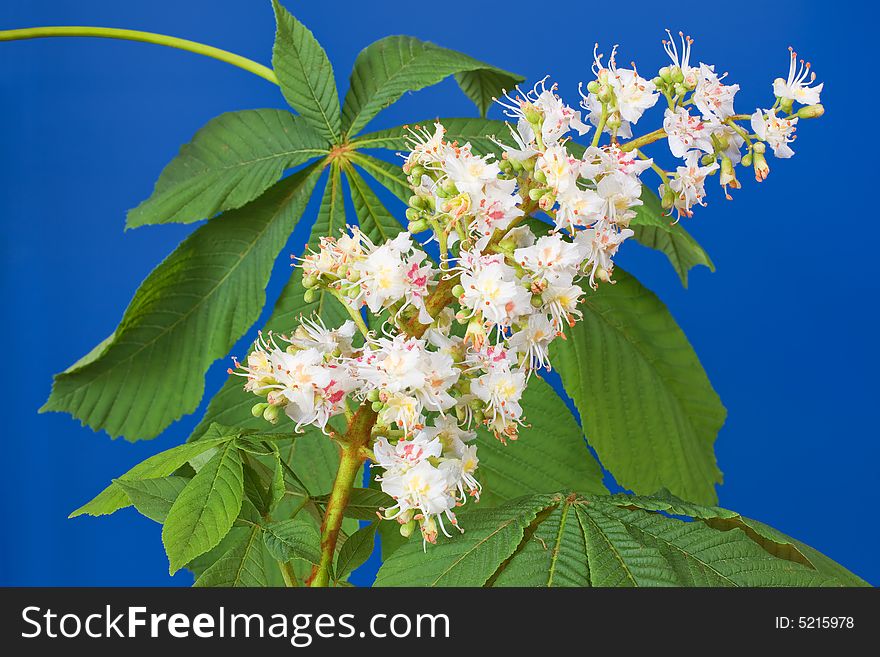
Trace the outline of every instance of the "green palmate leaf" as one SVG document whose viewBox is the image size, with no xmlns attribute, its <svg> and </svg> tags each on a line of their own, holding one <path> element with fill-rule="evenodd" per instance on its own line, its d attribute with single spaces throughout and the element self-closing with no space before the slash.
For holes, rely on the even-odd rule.
<svg viewBox="0 0 880 657">
<path fill-rule="evenodd" d="M 344 512 L 345 517 L 361 520 L 376 520 L 380 509 L 395 506 L 394 499 L 380 490 L 372 488 L 355 488 L 351 489 L 350 497 Z M 322 495 L 315 499 L 316 503 L 323 508 L 329 499 L 329 495 Z"/>
<path fill-rule="evenodd" d="M 504 445 L 493 437 L 481 432 L 478 453 L 480 459 L 478 476 L 484 488 L 479 505 L 495 505 L 529 494 L 554 492 L 563 489 L 573 489 L 596 493 L 606 493 L 601 468 L 587 448 L 580 427 L 564 403 L 548 384 L 536 376 L 532 376 L 521 401 L 529 425 L 520 429 L 519 438 Z"/>
<path fill-rule="evenodd" d="M 200 440 L 175 447 L 155 455 L 138 464 L 115 480 L 92 500 L 70 514 L 71 518 L 85 514 L 96 516 L 111 514 L 120 509 L 131 505 L 132 503 L 124 488 L 120 485 L 120 481 L 135 481 L 169 476 L 191 460 L 216 447 L 235 438 L 236 434 L 220 436 L 212 432 L 211 436 L 203 436 Z"/>
<path fill-rule="evenodd" d="M 387 559 L 378 572 L 375 586 L 478 586 L 486 582 L 498 568 L 499 564 L 512 555 L 523 539 L 524 533 L 540 511 L 548 507 L 554 499 L 550 496 L 537 496 L 518 500 L 501 507 L 481 509 L 461 514 L 468 522 L 466 532 L 451 539 L 442 537 L 427 556 L 420 541 L 410 541 L 398 549 Z"/>
<path fill-rule="evenodd" d="M 380 111 L 400 98 L 404 92 L 418 90 L 437 83 L 449 76 L 466 72 L 481 71 L 480 77 L 467 77 L 461 87 L 483 111 L 487 95 L 500 95 L 503 88 L 510 88 L 523 78 L 496 68 L 460 53 L 406 36 L 392 36 L 380 40 L 365 48 L 358 56 L 351 75 L 350 87 L 343 104 L 342 125 L 346 136 L 355 135 Z"/>
<path fill-rule="evenodd" d="M 376 524 L 372 523 L 360 529 L 345 540 L 337 556 L 334 572 L 337 579 L 342 579 L 364 563 L 372 554 L 376 529 Z"/>
<path fill-rule="evenodd" d="M 128 481 L 121 479 L 113 481 L 124 491 L 135 508 L 143 515 L 159 523 L 164 522 L 171 507 L 176 499 L 189 482 L 189 478 L 173 475 L 165 477 Z"/>
<path fill-rule="evenodd" d="M 586 296 L 582 308 L 585 317 L 570 330 L 566 339 L 553 342 L 550 356 L 579 412 L 585 434 L 603 464 L 622 486 L 644 495 L 664 487 L 682 498 L 702 503 L 716 502 L 715 484 L 721 482 L 712 444 L 727 415 L 689 342 L 662 302 L 628 273 L 615 268 L 616 285 L 605 285 Z"/>
<path fill-rule="evenodd" d="M 315 133 L 303 119 L 283 110 L 262 109 L 226 113 L 212 120 L 194 136 L 193 140 L 182 147 L 178 156 L 165 167 L 150 197 L 128 213 L 127 226 L 131 228 L 147 224 L 186 223 L 212 217 L 218 212 L 238 208 L 253 200 L 279 179 L 284 171 L 327 152 L 325 141 Z"/>
<path fill-rule="evenodd" d="M 221 557 L 201 573 L 194 583 L 194 587 L 264 587 L 269 585 L 267 574 L 269 566 L 269 557 L 263 544 L 262 529 L 254 524 L 246 531 L 242 531 L 241 535 Z"/>
<path fill-rule="evenodd" d="M 284 562 L 294 559 L 303 559 L 313 564 L 319 564 L 321 556 L 320 536 L 312 524 L 295 519 L 269 523 L 263 526 L 265 543 L 269 552 L 276 560 Z"/>
<path fill-rule="evenodd" d="M 352 167 L 348 167 L 345 171 L 360 229 L 376 244 L 380 244 L 400 233 L 404 228 L 400 223 L 385 207 L 366 182 Z"/>
<path fill-rule="evenodd" d="M 198 472 L 178 496 L 169 511 L 163 527 L 162 537 L 169 560 L 172 574 L 196 557 L 216 546 L 230 530 L 241 509 L 243 496 L 243 476 L 241 455 L 235 442 L 227 442 Z"/>
<path fill-rule="evenodd" d="M 439 541 L 417 566 L 422 546 L 411 543 L 399 549 L 383 565 L 376 580 L 379 585 L 441 586 L 450 584 L 475 586 L 840 586 L 841 582 L 806 565 L 770 554 L 738 527 L 722 532 L 701 522 L 690 522 L 637 508 L 623 508 L 620 501 L 605 496 L 559 495 L 524 498 L 492 510 L 473 509 L 459 514 L 466 534 Z M 518 543 L 507 551 L 472 550 L 472 546 L 487 543 L 504 524 L 488 519 L 496 515 L 525 526 Z M 433 571 L 432 563 L 443 564 L 444 576 L 439 578 Z"/>
<path fill-rule="evenodd" d="M 123 435 L 130 440 L 154 437 L 173 421 L 196 408 L 204 391 L 204 373 L 214 360 L 223 356 L 259 315 L 265 301 L 265 288 L 275 260 L 303 211 L 319 171 L 314 165 L 278 183 L 256 200 L 200 227 L 151 273 L 137 291 L 111 341 L 89 363 L 56 375 L 51 396 L 41 411 L 66 411 L 96 430 L 104 429 L 113 436 Z"/>
<path fill-rule="evenodd" d="M 379 148 L 405 152 L 410 150 L 410 128 L 421 126 L 433 132 L 433 124 L 438 121 L 446 128 L 446 139 L 451 142 L 457 140 L 460 144 L 471 143 L 474 152 L 482 155 L 490 153 L 499 154 L 501 150 L 495 140 L 505 143 L 511 143 L 509 130 L 505 122 L 480 118 L 442 118 L 426 120 L 407 125 L 365 134 L 353 140 L 353 145 L 359 149 L 368 148 Z"/>
<path fill-rule="evenodd" d="M 636 209 L 637 213 L 630 223 L 635 239 L 645 246 L 663 252 L 668 258 L 681 280 L 683 286 L 687 287 L 689 269 L 699 265 L 707 266 L 710 271 L 715 271 L 715 266 L 705 251 L 680 223 L 675 223 L 664 213 L 657 195 L 646 187 L 643 187 L 641 198 L 644 204 Z"/>
<path fill-rule="evenodd" d="M 327 141 L 336 143 L 341 133 L 339 102 L 332 66 L 325 52 L 310 31 L 284 8 L 277 0 L 273 0 L 277 26 L 276 38 L 273 50 L 273 67 L 286 100 Z"/>
</svg>

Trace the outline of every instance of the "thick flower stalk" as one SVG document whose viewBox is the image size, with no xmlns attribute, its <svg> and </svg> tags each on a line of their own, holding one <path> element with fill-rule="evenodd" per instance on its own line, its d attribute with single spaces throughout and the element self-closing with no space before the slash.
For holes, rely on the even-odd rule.
<svg viewBox="0 0 880 657">
<path fill-rule="evenodd" d="M 533 373 L 551 368 L 549 345 L 583 317 L 578 304 L 602 284 L 614 284 L 614 256 L 633 232 L 629 226 L 642 202 L 643 175 L 658 174 L 662 206 L 678 220 L 706 203 L 706 182 L 716 175 L 724 191 L 739 187 L 735 167 L 751 166 L 759 182 L 767 177 L 766 146 L 778 157 L 789 158 L 797 122 L 823 114 L 809 64 L 800 64 L 792 50 L 790 76 L 774 81 L 775 103 L 750 115 L 736 115 L 733 101 L 739 88 L 707 64 L 691 64 L 692 39 L 682 36 L 678 45 L 671 37 L 663 44 L 672 62 L 650 80 L 616 64 L 616 47 L 607 58 L 594 50 L 593 79 L 581 89 L 580 110 L 565 104 L 545 78 L 527 93 L 517 89 L 498 102 L 511 120 L 509 139 L 497 140 L 501 156 L 477 154 L 469 143 L 450 141 L 442 124 L 413 128 L 403 168 L 413 192 L 407 212 L 408 230 L 383 243 L 375 243 L 356 227 L 325 238 L 299 260 L 308 301 L 324 290 L 345 306 L 352 319 L 337 327 L 326 327 L 319 318 L 304 318 L 290 335 L 262 335 L 245 363 L 236 363 L 236 372 L 246 378 L 245 388 L 263 398 L 252 410 L 272 423 L 289 416 L 298 431 L 311 424 L 340 442 L 347 454 L 347 486 L 361 459 L 370 458 L 381 471 L 375 478 L 396 503 L 380 516 L 398 522 L 404 536 L 418 528 L 426 545 L 460 527 L 454 511 L 469 499 L 479 500 L 477 429 L 486 429 L 502 442 L 516 439 L 529 411 L 519 403 Z M 683 164 L 668 172 L 640 149 L 665 137 L 670 153 Z M 634 138 L 635 126 L 662 97 L 667 101 L 661 128 Z M 435 263 L 413 236 L 424 232 L 439 245 L 440 259 Z M 340 509 L 329 510 L 325 525 L 341 522 Z M 570 137 L 589 135 L 589 145 L 575 147 Z"/>
</svg>

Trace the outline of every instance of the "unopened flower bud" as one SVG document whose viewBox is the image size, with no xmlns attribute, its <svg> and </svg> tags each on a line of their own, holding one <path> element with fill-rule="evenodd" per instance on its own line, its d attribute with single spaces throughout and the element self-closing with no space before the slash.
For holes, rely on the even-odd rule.
<svg viewBox="0 0 880 657">
<path fill-rule="evenodd" d="M 418 220 L 421 215 L 420 211 L 412 207 L 408 207 L 405 213 L 406 218 L 410 222 L 414 222 Z"/>
<path fill-rule="evenodd" d="M 259 402 L 261 403 L 254 404 L 251 410 L 252 415 L 255 417 L 260 417 L 269 405 L 270 404 L 263 402 Z"/>
<path fill-rule="evenodd" d="M 546 180 L 546 175 L 544 173 L 541 169 L 536 169 L 533 175 L 533 176 L 538 182 L 542 183 L 546 183 L 547 179 Z"/>
<path fill-rule="evenodd" d="M 587 84 L 587 89 L 590 93 L 597 94 L 600 90 L 601 86 L 599 82 L 594 80 Z"/>
<path fill-rule="evenodd" d="M 762 182 L 768 177 L 770 169 L 766 161 L 764 154 L 764 143 L 756 143 L 753 152 L 753 163 L 756 179 L 758 182 Z M 760 150 L 756 147 L 761 146 Z"/>
<path fill-rule="evenodd" d="M 668 210 L 672 208 L 674 204 L 675 198 L 675 193 L 669 185 L 665 185 L 663 194 L 661 200 L 661 205 L 663 209 Z"/>
<path fill-rule="evenodd" d="M 263 418 L 272 424 L 276 424 L 278 421 L 281 409 L 281 406 L 269 405 L 263 410 Z"/>
<path fill-rule="evenodd" d="M 309 288 L 305 290 L 303 298 L 306 303 L 315 303 L 318 299 L 318 290 L 314 288 Z"/>
<path fill-rule="evenodd" d="M 379 412 L 383 410 L 384 406 L 384 404 L 380 401 L 374 401 L 371 405 L 371 409 L 375 412 Z"/>
<path fill-rule="evenodd" d="M 366 399 L 371 402 L 379 401 L 379 391 L 376 389 L 371 389 L 366 395 Z"/>
<path fill-rule="evenodd" d="M 752 166 L 752 163 L 753 159 L 751 153 L 747 153 L 747 154 L 743 156 L 741 161 L 742 165 L 748 167 Z"/>
<path fill-rule="evenodd" d="M 302 282 L 303 286 L 308 289 L 313 288 L 319 283 L 319 278 L 313 275 L 303 276 Z"/>
<path fill-rule="evenodd" d="M 408 522 L 400 525 L 399 529 L 400 533 L 403 537 L 407 538 L 412 535 L 416 527 L 416 523 L 413 519 Z"/>
<path fill-rule="evenodd" d="M 676 66 L 671 69 L 671 80 L 675 83 L 680 84 L 684 82 L 684 75 L 680 67 Z"/>
<path fill-rule="evenodd" d="M 807 119 L 818 118 L 824 115 L 824 107 L 820 104 L 816 104 L 803 107 L 800 108 L 797 113 L 798 118 Z"/>
<path fill-rule="evenodd" d="M 659 76 L 663 81 L 669 83 L 672 79 L 672 73 L 669 66 L 663 66 L 659 71 Z"/>
<path fill-rule="evenodd" d="M 413 234 L 417 234 L 425 231 L 429 229 L 430 225 L 428 221 L 424 219 L 418 219 L 416 220 L 411 220 L 408 225 L 408 231 Z"/>
<path fill-rule="evenodd" d="M 452 289 L 452 293 L 454 297 L 458 298 L 464 295 L 465 291 L 463 286 L 459 284 L 456 284 Z"/>
</svg>

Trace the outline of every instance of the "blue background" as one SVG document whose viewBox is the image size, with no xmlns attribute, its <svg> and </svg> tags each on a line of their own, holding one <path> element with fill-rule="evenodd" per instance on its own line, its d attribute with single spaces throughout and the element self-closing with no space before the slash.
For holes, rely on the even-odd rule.
<svg viewBox="0 0 880 657">
<path fill-rule="evenodd" d="M 730 413 L 716 446 L 725 481 L 719 490 L 721 504 L 780 528 L 823 551 L 873 583 L 880 582 L 873 500 L 877 478 L 877 256 L 878 240 L 871 143 L 875 120 L 866 110 L 873 107 L 869 23 L 844 2 L 762 3 L 759 14 L 749 7 L 647 2 L 608 3 L 464 2 L 289 2 L 288 6 L 315 34 L 328 52 L 343 91 L 357 51 L 387 34 L 409 34 L 460 50 L 535 80 L 550 72 L 573 105 L 578 81 L 590 79 L 592 42 L 621 43 L 620 62 L 635 60 L 644 75 L 665 63 L 660 43 L 663 28 L 684 29 L 696 37 L 696 57 L 725 71 L 743 87 L 736 100 L 740 113 L 771 104 L 771 79 L 787 72 L 789 43 L 809 57 L 825 84 L 823 120 L 801 123 L 793 161 L 770 161 L 773 173 L 762 186 L 743 173 L 744 187 L 729 203 L 713 187 L 710 204 L 686 224 L 715 260 L 718 271 L 694 270 L 689 290 L 683 290 L 664 257 L 629 243 L 619 259 L 664 300 L 687 333 Z M 276 87 L 253 75 L 211 59 L 150 45 L 102 40 L 63 39 L 0 44 L 0 222 L 1 343 L 5 351 L 2 433 L 0 585 L 189 585 L 186 573 L 169 579 L 158 525 L 128 509 L 108 518 L 66 520 L 69 511 L 96 494 L 110 479 L 145 457 L 183 441 L 202 411 L 177 423 L 154 441 L 132 444 L 95 434 L 64 414 L 35 414 L 50 390 L 51 375 L 72 363 L 113 330 L 138 283 L 193 227 L 168 225 L 123 232 L 124 213 L 148 195 L 160 170 L 201 125 L 223 111 L 286 105 Z M 274 29 L 269 2 L 201 0 L 133 2 L 45 0 L 2 4 L 0 29 L 51 24 L 103 25 L 148 30 L 194 39 L 269 63 Z M 434 88 L 410 95 L 372 122 L 375 129 L 433 116 L 473 115 L 474 109 L 450 80 Z M 209 373 L 208 393 L 221 386 L 227 364 L 220 361 Z M 370 566 L 356 575 L 360 584 L 372 581 Z M 657 126 L 658 109 L 642 125 Z M 276 277 L 269 290 L 272 299 L 282 282 Z"/>
</svg>

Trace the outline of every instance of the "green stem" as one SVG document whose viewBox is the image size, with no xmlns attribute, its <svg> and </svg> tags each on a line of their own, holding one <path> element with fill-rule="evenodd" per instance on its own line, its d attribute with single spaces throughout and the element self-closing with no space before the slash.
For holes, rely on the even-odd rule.
<svg viewBox="0 0 880 657">
<path fill-rule="evenodd" d="M 310 587 L 325 587 L 329 584 L 335 550 L 345 511 L 352 489 L 356 483 L 358 473 L 365 457 L 362 450 L 369 442 L 372 427 L 376 420 L 376 413 L 366 403 L 358 411 L 352 421 L 343 446 L 339 466 L 328 501 L 321 529 L 321 561 L 314 569 L 310 581 Z"/>
<path fill-rule="evenodd" d="M 593 147 L 597 146 L 601 138 L 608 117 L 607 104 L 603 102 L 599 123 L 596 127 L 595 133 L 591 141 L 591 146 Z"/>
<path fill-rule="evenodd" d="M 278 81 L 272 69 L 242 56 L 217 48 L 189 40 L 143 31 L 114 28 L 75 26 L 51 26 L 0 31 L 0 41 L 8 41 L 55 37 L 91 37 L 115 39 L 150 43 L 180 49 L 216 59 L 244 69 L 277 85 Z"/>
<path fill-rule="evenodd" d="M 279 568 L 285 583 L 286 587 L 300 587 L 299 582 L 290 562 L 284 562 L 278 561 Z"/>
<path fill-rule="evenodd" d="M 350 304 L 339 290 L 333 288 L 329 288 L 330 291 L 335 298 L 343 305 L 354 322 L 364 337 L 368 339 L 369 330 L 364 320 L 359 311 L 354 308 Z"/>
</svg>

